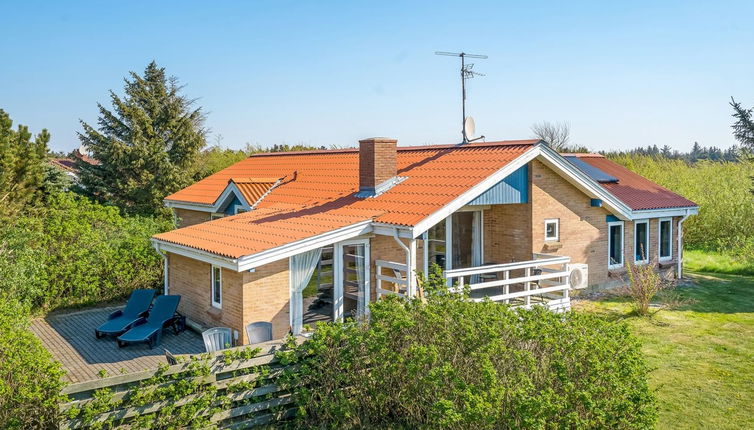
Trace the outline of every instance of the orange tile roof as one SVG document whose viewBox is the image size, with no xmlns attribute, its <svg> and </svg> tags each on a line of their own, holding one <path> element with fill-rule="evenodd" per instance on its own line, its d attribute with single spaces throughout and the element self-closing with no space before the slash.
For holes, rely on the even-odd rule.
<svg viewBox="0 0 754 430">
<path fill-rule="evenodd" d="M 413 226 L 441 208 L 531 148 L 538 140 L 516 141 L 411 147 L 399 147 L 397 157 L 398 176 L 407 178 L 380 196 L 362 199 L 354 196 L 359 187 L 358 149 L 323 151 L 259 154 L 244 160 L 167 197 L 167 201 L 213 204 L 232 178 L 260 177 L 285 179 L 263 199 L 254 211 L 192 226 L 157 235 L 157 239 L 198 249 L 233 258 L 250 255 L 367 220 L 403 226 Z"/>
<path fill-rule="evenodd" d="M 231 178 L 228 182 L 233 182 L 241 193 L 249 205 L 253 205 L 269 190 L 271 189 L 280 178 Z"/>
<path fill-rule="evenodd" d="M 676 208 L 691 207 L 696 207 L 697 204 L 651 181 L 612 161 L 599 154 L 565 154 L 563 155 L 575 156 L 590 165 L 597 168 L 605 173 L 618 179 L 617 183 L 600 183 L 600 185 L 627 205 L 633 210 L 642 210 Z"/>
</svg>

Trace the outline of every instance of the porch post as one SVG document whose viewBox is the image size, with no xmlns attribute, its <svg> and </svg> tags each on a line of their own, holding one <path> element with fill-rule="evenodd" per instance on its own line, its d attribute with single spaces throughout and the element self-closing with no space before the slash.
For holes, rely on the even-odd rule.
<svg viewBox="0 0 754 430">
<path fill-rule="evenodd" d="M 452 268 L 452 222 L 452 214 L 445 219 L 445 265 L 444 270 L 451 270 Z M 450 288 L 452 285 L 450 279 L 445 278 L 447 279 L 447 286 Z"/>
<path fill-rule="evenodd" d="M 164 295 L 168 295 L 169 293 L 169 277 L 168 279 L 169 272 L 168 255 L 164 254 L 165 253 L 160 252 L 163 258 L 164 266 L 163 277 L 164 275 Z"/>
<path fill-rule="evenodd" d="M 417 290 L 416 274 L 417 258 L 417 248 L 416 239 L 411 238 L 409 244 L 409 254 L 407 272 L 406 277 L 408 284 L 408 292 L 410 297 L 415 297 Z"/>
</svg>

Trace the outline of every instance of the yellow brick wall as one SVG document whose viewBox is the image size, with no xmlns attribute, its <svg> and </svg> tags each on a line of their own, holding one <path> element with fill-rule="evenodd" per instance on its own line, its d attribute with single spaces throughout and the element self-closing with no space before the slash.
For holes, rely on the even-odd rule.
<svg viewBox="0 0 754 430">
<path fill-rule="evenodd" d="M 273 339 L 283 338 L 290 331 L 290 303 L 289 280 L 289 260 L 287 258 L 259 267 L 253 272 L 243 272 L 243 317 L 244 327 L 250 323 L 260 321 L 273 322 Z M 244 329 L 243 342 L 247 344 L 248 340 Z"/>
<path fill-rule="evenodd" d="M 493 205 L 483 212 L 484 227 L 483 231 L 484 263 L 506 263 L 530 260 L 532 256 L 531 225 L 531 218 L 532 204 L 517 204 Z"/>
<path fill-rule="evenodd" d="M 590 198 L 551 169 L 540 162 L 536 160 L 530 163 L 531 186 L 530 199 L 532 206 L 532 252 L 556 255 L 568 255 L 573 263 L 585 263 L 589 265 L 589 285 L 601 284 L 607 281 L 607 229 L 606 216 L 608 212 L 602 208 L 591 207 Z M 544 241 L 545 229 L 544 221 L 551 218 L 559 219 L 559 244 Z"/>
<path fill-rule="evenodd" d="M 178 228 L 186 227 L 204 222 L 209 221 L 211 214 L 208 212 L 198 211 L 185 209 L 175 208 L 174 210 L 176 215 Z"/>
<path fill-rule="evenodd" d="M 376 300 L 376 260 L 383 260 L 406 264 L 406 252 L 395 240 L 392 236 L 376 235 L 370 239 L 370 253 L 371 275 L 370 280 L 371 284 L 370 293 L 370 302 Z M 423 263 L 420 259 L 424 251 L 417 249 L 417 270 L 423 270 Z M 383 275 L 394 276 L 391 270 L 385 269 Z M 404 244 L 408 247 L 408 240 L 401 239 Z"/>
<path fill-rule="evenodd" d="M 243 328 L 242 313 L 242 274 L 229 269 L 222 269 L 222 309 L 214 308 L 211 304 L 211 264 L 176 254 L 168 254 L 168 260 L 169 294 L 180 295 L 179 312 L 191 319 L 207 327 L 228 327 L 239 331 L 239 336 Z"/>
</svg>

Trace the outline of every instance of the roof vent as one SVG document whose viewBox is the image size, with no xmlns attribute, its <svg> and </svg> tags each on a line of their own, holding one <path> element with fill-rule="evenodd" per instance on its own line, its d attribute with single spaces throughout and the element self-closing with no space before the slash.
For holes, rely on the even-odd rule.
<svg viewBox="0 0 754 430">
<path fill-rule="evenodd" d="M 359 191 L 356 196 L 364 198 L 376 196 L 386 191 L 404 179 L 397 177 L 397 140 L 386 138 L 370 138 L 359 141 Z"/>
</svg>

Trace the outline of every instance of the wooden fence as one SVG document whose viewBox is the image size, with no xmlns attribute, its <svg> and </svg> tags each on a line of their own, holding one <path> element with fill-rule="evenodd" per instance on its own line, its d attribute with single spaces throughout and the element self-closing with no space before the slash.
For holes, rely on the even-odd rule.
<svg viewBox="0 0 754 430">
<path fill-rule="evenodd" d="M 180 363 L 158 369 L 126 374 L 68 385 L 61 392 L 68 397 L 68 401 L 60 406 L 63 417 L 60 429 L 77 429 L 103 424 L 107 427 L 127 429 L 139 426 L 133 424 L 137 418 L 156 413 L 165 407 L 178 408 L 189 405 L 200 397 L 209 395 L 209 403 L 193 413 L 219 428 L 238 429 L 270 424 L 291 418 L 295 411 L 291 390 L 284 388 L 279 379 L 290 366 L 282 366 L 274 354 L 284 346 L 279 340 L 253 346 L 262 348 L 260 352 L 251 358 L 231 358 L 242 356 L 244 347 L 234 348 L 221 352 L 193 358 L 179 357 Z M 148 403 L 136 402 L 139 406 L 134 406 L 133 399 L 151 391 L 164 390 L 172 385 L 188 382 L 196 389 L 177 397 L 155 396 L 161 400 L 153 400 Z M 198 367 L 203 370 L 199 373 L 195 372 Z"/>
</svg>

